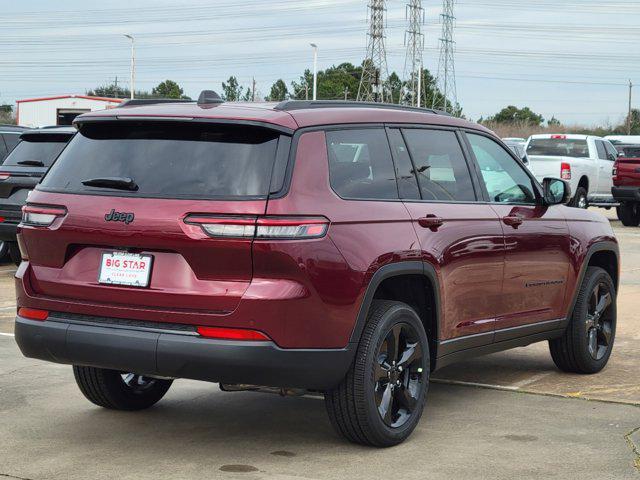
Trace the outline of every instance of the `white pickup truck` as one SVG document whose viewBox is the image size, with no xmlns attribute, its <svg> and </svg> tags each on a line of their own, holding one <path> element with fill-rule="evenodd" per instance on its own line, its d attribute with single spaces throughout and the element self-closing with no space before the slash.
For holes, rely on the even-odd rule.
<svg viewBox="0 0 640 480">
<path fill-rule="evenodd" d="M 571 205 L 580 208 L 586 208 L 590 205 L 605 207 L 610 207 L 615 203 L 611 191 L 613 185 L 612 176 L 613 166 L 617 156 L 617 151 L 609 141 L 599 137 L 574 134 L 544 134 L 531 136 L 527 141 L 526 150 L 529 161 L 528 167 L 540 182 L 546 177 L 560 178 L 569 182 L 573 193 Z"/>
</svg>

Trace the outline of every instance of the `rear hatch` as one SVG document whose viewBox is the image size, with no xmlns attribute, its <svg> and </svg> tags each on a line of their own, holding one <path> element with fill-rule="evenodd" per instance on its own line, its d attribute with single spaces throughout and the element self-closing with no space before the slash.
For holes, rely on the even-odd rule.
<svg viewBox="0 0 640 480">
<path fill-rule="evenodd" d="M 113 316 L 136 318 L 135 312 L 158 312 L 154 317 L 164 321 L 177 321 L 166 311 L 223 314 L 233 311 L 252 279 L 252 236 L 244 234 L 266 210 L 267 200 L 273 185 L 282 183 L 290 145 L 289 137 L 271 129 L 249 125 L 219 125 L 191 122 L 103 122 L 85 124 L 30 198 L 21 230 L 21 242 L 29 259 L 29 282 L 34 296 L 70 300 L 68 310 L 73 312 L 73 304 L 99 304 L 113 307 Z M 36 226 L 43 219 L 51 225 Z M 34 219 L 26 218 L 31 211 Z"/>
<path fill-rule="evenodd" d="M 616 173 L 613 178 L 615 186 L 635 186 L 640 187 L 640 158 L 626 158 L 622 157 L 617 159 L 614 169 Z"/>
<path fill-rule="evenodd" d="M 21 137 L 22 141 L 15 147 L 0 167 L 0 217 L 8 224 L 19 224 L 22 206 L 26 203 L 27 195 L 37 184 L 64 148 L 73 134 L 42 130 L 36 132 L 24 133 Z"/>
</svg>

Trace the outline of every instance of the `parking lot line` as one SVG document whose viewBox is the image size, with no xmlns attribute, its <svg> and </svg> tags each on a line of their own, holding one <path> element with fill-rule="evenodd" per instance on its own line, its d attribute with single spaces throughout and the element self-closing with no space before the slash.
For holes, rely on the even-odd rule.
<svg viewBox="0 0 640 480">
<path fill-rule="evenodd" d="M 15 335 L 10 333 L 6 333 L 0 332 L 0 336 L 10 337 L 14 337 Z"/>
</svg>

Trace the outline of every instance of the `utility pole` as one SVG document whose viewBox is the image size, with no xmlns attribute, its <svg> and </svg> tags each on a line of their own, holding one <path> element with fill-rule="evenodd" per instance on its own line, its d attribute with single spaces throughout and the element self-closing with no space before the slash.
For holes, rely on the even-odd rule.
<svg viewBox="0 0 640 480">
<path fill-rule="evenodd" d="M 313 49 L 314 56 L 313 57 L 313 101 L 317 100 L 317 87 L 318 65 L 318 46 L 312 42 L 310 45 Z"/>
<path fill-rule="evenodd" d="M 432 108 L 438 108 L 447 112 L 454 109 L 457 102 L 457 96 L 454 55 L 455 45 L 453 37 L 455 23 L 454 8 L 455 0 L 443 0 L 443 13 L 441 14 L 442 28 L 442 32 L 440 40 L 440 53 L 436 84 L 441 91 L 441 95 L 434 94 Z"/>
<path fill-rule="evenodd" d="M 418 78 L 417 98 L 417 102 L 416 106 L 419 108 L 421 107 L 422 87 L 422 76 L 423 66 L 421 62 L 420 64 L 420 68 Z"/>
<path fill-rule="evenodd" d="M 631 135 L 632 131 L 632 94 L 633 84 L 631 80 L 629 80 L 629 97 L 628 112 L 627 125 L 627 129 L 628 135 Z"/>
<path fill-rule="evenodd" d="M 386 0 L 369 0 L 368 9 L 369 26 L 367 47 L 362 74 L 357 96 L 357 101 L 365 101 L 384 102 L 390 99 L 390 93 L 386 87 L 388 76 L 388 71 L 385 42 L 385 26 Z"/>
<path fill-rule="evenodd" d="M 116 75 L 115 80 L 114 86 L 115 88 L 115 92 L 114 94 L 116 99 L 118 99 L 119 92 L 118 91 L 118 78 Z"/>
<path fill-rule="evenodd" d="M 346 88 L 345 86 L 344 95 L 344 100 L 347 101 L 348 99 L 349 90 L 348 85 Z"/>
<path fill-rule="evenodd" d="M 256 84 L 255 77 L 253 77 L 252 82 L 252 102 L 255 102 L 256 100 Z"/>
<path fill-rule="evenodd" d="M 130 98 L 134 100 L 135 90 L 135 41 L 133 36 L 128 34 L 123 35 L 129 39 L 130 39 L 131 43 L 131 61 L 130 84 Z"/>
<path fill-rule="evenodd" d="M 406 7 L 406 17 L 408 21 L 408 28 L 405 33 L 405 46 L 407 47 L 405 59 L 404 76 L 406 83 L 406 93 L 412 106 L 420 106 L 421 100 L 419 97 L 420 93 L 421 74 L 424 46 L 424 35 L 421 31 L 425 21 L 425 15 L 421 0 L 410 0 Z"/>
</svg>

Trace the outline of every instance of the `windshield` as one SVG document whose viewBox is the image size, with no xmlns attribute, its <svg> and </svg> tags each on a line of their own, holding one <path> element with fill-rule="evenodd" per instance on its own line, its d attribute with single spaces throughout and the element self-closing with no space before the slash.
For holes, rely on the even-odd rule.
<svg viewBox="0 0 640 480">
<path fill-rule="evenodd" d="M 559 156 L 581 158 L 589 158 L 589 149 L 586 139 L 561 139 L 547 138 L 545 139 L 532 139 L 527 147 L 527 154 L 530 156 Z"/>
<path fill-rule="evenodd" d="M 43 180 L 39 189 L 75 193 L 112 194 L 132 196 L 181 198 L 244 197 L 262 198 L 268 195 L 280 134 L 264 128 L 249 126 L 225 126 L 202 123 L 140 123 L 136 124 L 118 123 L 104 123 L 84 126 Z M 131 181 L 136 187 L 126 191 L 112 179 L 119 179 L 119 183 Z"/>
<path fill-rule="evenodd" d="M 41 141 L 31 136 L 28 140 L 24 140 L 19 143 L 5 160 L 3 165 L 8 166 L 40 166 L 47 167 L 51 166 L 62 150 L 63 150 L 67 143 L 66 141 Z M 39 161 L 43 165 L 38 165 Z"/>
</svg>

